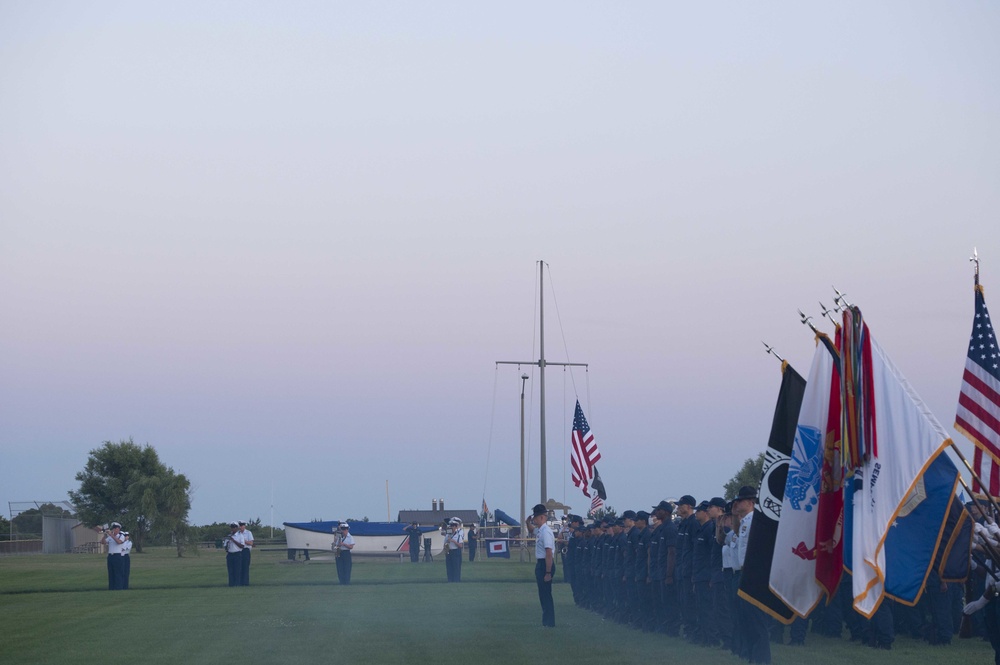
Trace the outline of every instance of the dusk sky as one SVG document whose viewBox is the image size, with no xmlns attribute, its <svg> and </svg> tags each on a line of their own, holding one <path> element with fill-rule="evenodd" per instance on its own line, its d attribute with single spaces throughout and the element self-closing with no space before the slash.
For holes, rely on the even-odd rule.
<svg viewBox="0 0 1000 665">
<path fill-rule="evenodd" d="M 2 2 L 0 11 L 0 501 L 66 500 L 92 449 L 124 438 L 155 447 L 163 462 L 192 479 L 194 524 L 248 517 L 280 522 L 367 517 L 378 521 L 443 497 L 448 509 L 518 508 L 518 398 L 522 370 L 532 376 L 528 507 L 538 501 L 538 370 L 494 365 L 495 361 L 537 358 L 537 260 L 546 261 L 546 355 L 549 361 L 590 363 L 589 372 L 548 368 L 548 494 L 583 513 L 588 503 L 569 481 L 568 444 L 577 394 L 604 454 L 599 467 L 613 507 L 639 509 L 685 493 L 709 499 L 767 440 L 781 372 L 764 340 L 806 375 L 814 347 L 795 310 L 816 316 L 837 287 L 862 309 L 875 337 L 968 455 L 972 446 L 952 429 L 973 311 L 972 249 L 978 246 L 987 304 L 1000 309 L 1000 4 L 980 2 L 704 3 L 214 3 Z"/>
</svg>

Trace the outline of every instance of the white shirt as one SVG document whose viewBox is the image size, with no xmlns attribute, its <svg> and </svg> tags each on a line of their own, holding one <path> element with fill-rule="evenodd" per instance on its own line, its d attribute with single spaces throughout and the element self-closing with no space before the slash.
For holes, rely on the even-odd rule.
<svg viewBox="0 0 1000 665">
<path fill-rule="evenodd" d="M 131 552 L 133 545 L 132 539 L 127 539 L 121 546 L 123 555 L 127 555 Z"/>
<path fill-rule="evenodd" d="M 236 543 L 243 544 L 243 536 L 238 530 L 234 533 L 232 533 L 226 537 L 226 549 L 227 553 L 237 553 L 243 550 Z"/>
<path fill-rule="evenodd" d="M 536 529 L 536 538 L 535 553 L 536 559 L 542 560 L 546 559 L 546 549 L 550 550 L 554 553 L 555 551 L 554 536 L 551 529 L 546 522 Z"/>
<path fill-rule="evenodd" d="M 108 547 L 108 553 L 111 554 L 117 555 L 122 553 L 123 543 L 117 543 L 114 538 L 110 533 L 106 536 L 105 541 Z M 119 538 L 122 538 L 119 533 Z"/>
<path fill-rule="evenodd" d="M 749 534 L 754 512 L 752 511 L 745 516 L 740 521 L 739 533 L 737 539 L 737 550 L 738 554 L 737 561 L 737 569 L 741 570 L 745 562 Z"/>
<path fill-rule="evenodd" d="M 460 549 L 461 544 L 465 542 L 464 529 L 458 529 L 448 540 L 448 548 L 452 550 Z"/>
<path fill-rule="evenodd" d="M 723 569 L 730 569 L 738 567 L 738 555 L 735 547 L 736 543 L 736 532 L 730 530 L 725 533 L 724 540 L 722 547 L 722 565 Z"/>
<path fill-rule="evenodd" d="M 252 549 L 253 543 L 254 538 L 252 533 L 249 529 L 245 529 L 241 534 L 242 534 L 245 547 L 246 551 Z"/>
</svg>

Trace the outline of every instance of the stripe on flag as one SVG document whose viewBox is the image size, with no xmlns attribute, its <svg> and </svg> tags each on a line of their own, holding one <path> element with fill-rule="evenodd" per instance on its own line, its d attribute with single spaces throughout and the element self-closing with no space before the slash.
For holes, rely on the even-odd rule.
<svg viewBox="0 0 1000 665">
<path fill-rule="evenodd" d="M 993 496 L 1000 495 L 1000 395 L 1000 358 L 995 334 L 985 302 L 982 286 L 977 283 L 975 287 L 975 313 L 954 427 L 972 441 L 976 447 L 974 462 L 976 471 L 985 483 L 985 488 L 975 481 L 973 491 L 987 491 Z"/>
<path fill-rule="evenodd" d="M 601 458 L 595 439 L 590 429 L 579 402 L 577 399 L 573 427 L 571 447 L 571 461 L 572 471 L 571 478 L 575 486 L 580 487 L 586 497 L 591 498 L 589 484 L 593 476 L 593 467 Z"/>
</svg>

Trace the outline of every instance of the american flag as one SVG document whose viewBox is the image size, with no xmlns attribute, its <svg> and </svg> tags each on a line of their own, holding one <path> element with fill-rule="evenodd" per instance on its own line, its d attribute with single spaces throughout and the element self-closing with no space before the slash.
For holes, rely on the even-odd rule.
<svg viewBox="0 0 1000 665">
<path fill-rule="evenodd" d="M 575 486 L 580 487 L 586 497 L 591 498 L 591 493 L 589 484 L 593 476 L 594 465 L 602 458 L 578 400 L 576 405 L 572 436 L 571 464 L 572 470 L 571 478 Z M 593 495 L 599 498 L 598 494 Z"/>
<path fill-rule="evenodd" d="M 977 277 L 975 292 L 975 315 L 966 364 L 962 382 L 955 424 L 955 428 L 971 440 L 976 446 L 974 460 L 976 470 L 984 484 L 974 483 L 974 491 L 988 491 L 991 496 L 1000 496 L 1000 392 L 1000 356 L 998 352 L 996 336 L 991 324 L 982 289 Z"/>
</svg>

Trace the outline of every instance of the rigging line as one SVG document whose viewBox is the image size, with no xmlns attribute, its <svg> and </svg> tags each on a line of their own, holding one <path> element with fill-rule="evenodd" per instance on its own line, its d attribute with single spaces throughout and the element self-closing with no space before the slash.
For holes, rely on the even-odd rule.
<svg viewBox="0 0 1000 665">
<path fill-rule="evenodd" d="M 563 442 L 563 497 L 562 502 L 565 506 L 567 502 L 567 486 L 566 482 L 567 474 L 566 461 L 568 456 L 567 445 L 566 427 L 567 417 L 566 386 L 566 373 L 567 367 L 563 366 L 563 416 L 562 420 L 563 428 L 562 444 Z"/>
<path fill-rule="evenodd" d="M 484 475 L 483 494 L 484 501 L 489 475 L 489 469 L 492 441 L 494 430 L 495 411 L 496 405 L 498 379 L 499 375 L 499 365 L 495 365 L 495 377 L 494 382 L 489 433 L 486 463 L 486 467 Z"/>
<path fill-rule="evenodd" d="M 561 337 L 563 342 L 564 351 L 567 362 L 572 361 L 568 350 L 568 346 L 566 341 L 565 332 L 562 324 L 560 311 L 554 288 L 554 281 L 551 274 L 551 267 L 549 266 L 549 279 L 550 289 L 552 293 L 553 302 L 556 310 L 557 320 L 559 324 Z M 572 367 L 570 367 L 570 378 L 572 382 L 574 391 L 574 395 L 578 395 L 575 382 L 575 375 L 573 374 Z"/>
</svg>

